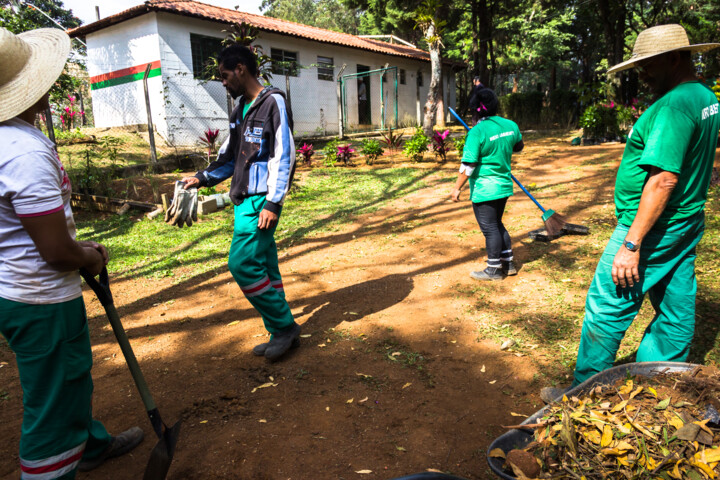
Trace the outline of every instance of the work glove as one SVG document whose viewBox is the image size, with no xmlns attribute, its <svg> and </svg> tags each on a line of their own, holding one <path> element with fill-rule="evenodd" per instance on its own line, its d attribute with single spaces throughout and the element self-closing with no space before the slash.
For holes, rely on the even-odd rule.
<svg viewBox="0 0 720 480">
<path fill-rule="evenodd" d="M 197 222 L 197 188 L 184 189 L 184 182 L 177 181 L 175 185 L 173 200 L 165 215 L 165 222 L 181 228 L 185 225 L 191 226 L 193 221 Z"/>
</svg>

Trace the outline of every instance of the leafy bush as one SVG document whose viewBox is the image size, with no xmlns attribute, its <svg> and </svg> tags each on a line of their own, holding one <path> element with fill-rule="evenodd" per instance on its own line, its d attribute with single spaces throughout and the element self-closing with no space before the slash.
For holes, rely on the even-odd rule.
<svg viewBox="0 0 720 480">
<path fill-rule="evenodd" d="M 297 151 L 302 157 L 303 161 L 306 166 L 310 166 L 312 157 L 315 152 L 312 144 L 304 143 Z"/>
<path fill-rule="evenodd" d="M 405 146 L 403 152 L 406 156 L 414 161 L 418 162 L 422 160 L 424 152 L 428 151 L 428 147 L 429 139 L 424 133 L 421 127 L 417 127 L 416 131 L 409 140 L 405 142 Z"/>
<path fill-rule="evenodd" d="M 217 142 L 219 134 L 219 129 L 213 130 L 209 127 L 208 130 L 204 132 L 204 136 L 198 137 L 207 150 L 207 162 L 209 166 L 211 160 L 211 156 L 216 152 L 217 148 Z"/>
<path fill-rule="evenodd" d="M 720 79 L 719 77 L 717 81 L 716 79 L 716 83 L 712 88 L 712 90 L 715 94 L 719 102 L 720 102 Z"/>
<path fill-rule="evenodd" d="M 522 126 L 536 125 L 540 123 L 541 113 L 543 108 L 544 94 L 541 92 L 536 92 L 518 93 L 512 93 L 499 98 L 500 104 L 500 112 L 504 117 L 512 120 Z"/>
<path fill-rule="evenodd" d="M 361 143 L 361 153 L 365 156 L 366 164 L 370 165 L 380 156 L 385 152 L 378 141 L 373 139 L 363 139 Z"/>
<path fill-rule="evenodd" d="M 69 143 L 73 140 L 79 140 L 89 137 L 82 133 L 79 127 L 74 128 L 76 129 L 63 130 L 55 131 L 55 137 L 58 142 L 63 141 Z"/>
<path fill-rule="evenodd" d="M 588 138 L 595 139 L 613 139 L 626 134 L 640 115 L 635 100 L 631 106 L 618 105 L 611 101 L 608 103 L 602 103 L 591 105 L 585 109 L 580 118 L 579 126 L 583 128 L 583 135 Z"/>
<path fill-rule="evenodd" d="M 213 195 L 218 193 L 214 185 L 211 187 L 202 187 L 198 189 L 198 194 L 202 196 L 208 196 Z"/>
<path fill-rule="evenodd" d="M 323 150 L 323 155 L 324 165 L 328 167 L 334 167 L 337 160 L 337 150 L 340 143 L 339 139 L 333 139 L 326 144 Z"/>
<path fill-rule="evenodd" d="M 436 157 L 439 157 L 442 162 L 445 162 L 447 159 L 447 153 L 450 149 L 450 141 L 448 141 L 449 135 L 450 133 L 448 129 L 442 133 L 434 131 L 433 134 L 432 147 L 433 145 L 433 151 Z"/>
<path fill-rule="evenodd" d="M 464 150 L 466 139 L 465 135 L 457 138 L 453 139 L 453 142 L 455 147 L 458 152 L 458 158 L 462 158 L 464 151 Z"/>
<path fill-rule="evenodd" d="M 339 161 L 343 161 L 346 166 L 350 165 L 353 154 L 356 150 L 352 149 L 350 144 L 346 144 L 337 147 L 337 152 L 336 159 Z"/>
<path fill-rule="evenodd" d="M 386 131 L 382 131 L 381 134 L 386 147 L 391 151 L 394 151 L 400 147 L 402 140 L 402 134 L 393 134 L 393 130 L 390 128 Z"/>
</svg>

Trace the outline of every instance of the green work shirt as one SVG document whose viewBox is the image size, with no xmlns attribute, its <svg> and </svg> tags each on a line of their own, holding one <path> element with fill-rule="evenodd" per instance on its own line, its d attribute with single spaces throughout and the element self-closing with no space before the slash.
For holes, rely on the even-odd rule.
<svg viewBox="0 0 720 480">
<path fill-rule="evenodd" d="M 720 125 L 719 104 L 713 92 L 700 82 L 694 81 L 680 84 L 660 98 L 638 119 L 629 135 L 617 176 L 615 188 L 616 215 L 620 224 L 631 226 L 637 212 L 643 188 L 648 178 L 651 167 L 678 174 L 678 182 L 672 193 L 668 203 L 655 225 L 661 227 L 692 216 L 704 208 L 711 176 Z"/>
<path fill-rule="evenodd" d="M 475 203 L 513 196 L 513 187 L 510 162 L 514 146 L 523 139 L 516 122 L 497 116 L 483 118 L 468 132 L 461 163 L 476 164 L 475 169 L 469 178 L 470 200 Z"/>
</svg>

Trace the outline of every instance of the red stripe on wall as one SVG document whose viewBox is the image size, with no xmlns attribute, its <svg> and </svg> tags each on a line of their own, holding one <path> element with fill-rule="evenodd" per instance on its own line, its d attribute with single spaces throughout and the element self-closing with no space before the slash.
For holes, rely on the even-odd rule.
<svg viewBox="0 0 720 480">
<path fill-rule="evenodd" d="M 143 64 L 136 66 L 122 69 L 108 73 L 90 77 L 90 83 L 95 83 L 109 80 L 129 75 L 140 73 L 145 71 L 147 64 Z M 151 70 L 153 69 L 160 68 L 161 64 L 160 59 L 151 63 Z"/>
</svg>

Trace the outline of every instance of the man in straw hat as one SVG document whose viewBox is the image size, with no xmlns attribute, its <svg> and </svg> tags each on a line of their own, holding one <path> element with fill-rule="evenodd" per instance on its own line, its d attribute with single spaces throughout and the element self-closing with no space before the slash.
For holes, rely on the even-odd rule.
<svg viewBox="0 0 720 480">
<path fill-rule="evenodd" d="M 39 29 L 16 35 L 0 27 L 0 143 L 4 147 L 0 151 L 0 307 L 0 331 L 15 354 L 23 390 L 24 413 L 20 443 L 20 460 L 23 479 L 75 478 L 76 469 L 89 470 L 100 465 L 105 459 L 128 452 L 142 441 L 143 431 L 135 427 L 115 437 L 110 436 L 103 425 L 92 418 L 91 401 L 93 386 L 91 375 L 92 356 L 85 307 L 82 296 L 79 269 L 84 268 L 96 276 L 109 260 L 105 247 L 95 242 L 79 242 L 75 240 L 75 225 L 70 207 L 71 185 L 51 141 L 33 126 L 37 114 L 48 108 L 48 92 L 63 69 L 70 49 L 70 39 L 63 31 L 56 29 Z"/>
<path fill-rule="evenodd" d="M 704 208 L 711 176 L 720 125 L 719 104 L 713 92 L 697 79 L 691 56 L 692 52 L 706 52 L 720 46 L 716 43 L 691 45 L 684 29 L 679 25 L 662 25 L 645 30 L 638 35 L 631 58 L 609 69 L 609 74 L 635 67 L 641 79 L 657 98 L 637 121 L 629 134 L 615 184 L 615 202 L 618 224 L 600 260 L 586 299 L 586 311 L 572 387 L 576 386 L 595 374 L 612 366 L 622 338 L 640 309 L 647 292 L 657 315 L 646 330 L 637 352 L 637 361 L 686 361 L 694 333 L 696 282 L 694 268 L 696 248 L 704 232 Z M 561 389 L 542 389 L 543 400 L 553 400 L 563 393 Z"/>
</svg>

